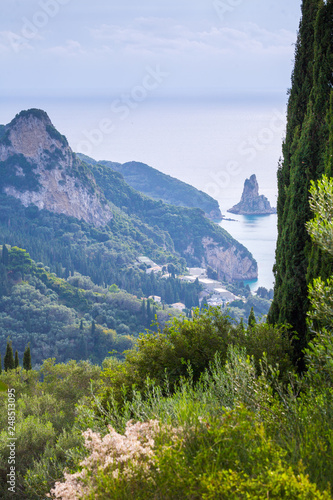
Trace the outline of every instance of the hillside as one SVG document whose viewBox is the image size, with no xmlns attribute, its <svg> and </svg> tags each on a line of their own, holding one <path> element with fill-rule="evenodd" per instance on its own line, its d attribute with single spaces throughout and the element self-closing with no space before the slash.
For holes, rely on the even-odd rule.
<svg viewBox="0 0 333 500">
<path fill-rule="evenodd" d="M 184 182 L 163 173 L 143 163 L 133 161 L 122 164 L 109 161 L 96 161 L 82 154 L 76 154 L 85 162 L 92 165 L 104 165 L 122 174 L 126 182 L 136 190 L 156 200 L 161 200 L 166 203 L 172 205 L 190 208 L 199 208 L 204 211 L 207 217 L 213 220 L 219 220 L 223 218 L 217 201 L 205 193 Z"/>
<path fill-rule="evenodd" d="M 171 315 L 175 315 L 174 310 L 148 302 L 128 293 L 114 285 L 108 288 L 95 285 L 89 277 L 77 273 L 61 279 L 40 263 L 35 263 L 26 251 L 17 247 L 5 247 L 0 248 L 0 346 L 5 346 L 8 338 L 14 343 L 21 359 L 26 345 L 30 343 L 34 366 L 39 365 L 47 358 L 55 357 L 58 362 L 66 362 L 71 359 L 80 360 L 82 359 L 101 364 L 111 350 L 120 358 L 124 350 L 130 348 L 139 334 L 149 327 L 156 314 L 160 325 L 164 325 Z M 166 280 L 167 285 L 184 300 L 186 291 L 185 284 L 175 289 L 175 280 Z M 147 282 L 146 294 L 150 295 L 159 291 L 149 286 Z"/>
<path fill-rule="evenodd" d="M 55 130 L 45 112 L 38 110 L 22 111 L 8 126 L 0 142 L 0 172 L 2 172 L 0 188 L 7 197 L 2 196 L 1 202 L 4 207 L 2 217 L 4 242 L 25 247 L 35 260 L 42 260 L 46 265 L 73 266 L 75 270 L 92 276 L 96 283 L 122 284 L 122 275 L 136 266 L 136 258 L 141 254 L 145 254 L 160 265 L 173 263 L 180 271 L 185 264 L 195 266 L 209 264 L 226 281 L 249 279 L 257 277 L 257 266 L 251 254 L 225 231 L 208 220 L 201 210 L 176 207 L 152 200 L 136 191 L 128 185 L 120 174 L 103 165 L 87 165 L 77 158 L 68 145 L 66 138 Z M 56 218 L 56 214 L 73 218 L 64 225 L 76 224 L 74 231 L 70 230 L 67 238 L 63 236 L 62 223 Z M 52 249 L 43 240 L 44 253 L 38 248 L 38 240 L 44 238 L 41 233 L 52 233 Z M 13 213 L 13 197 L 19 200 L 28 211 L 17 210 Z M 132 292 L 138 293 L 140 289 L 140 279 L 130 279 Z M 97 246 L 92 247 L 94 240 L 98 242 Z M 90 269 L 94 263 L 94 272 Z"/>
<path fill-rule="evenodd" d="M 192 209 L 174 206 L 155 201 L 142 195 L 127 185 L 120 174 L 103 165 L 95 164 L 91 169 L 97 184 L 103 191 L 106 198 L 125 210 L 128 215 L 137 217 L 151 227 L 158 228 L 170 236 L 176 252 L 184 258 L 188 266 L 193 267 L 210 265 L 218 274 L 219 278 L 225 281 L 245 280 L 244 276 L 257 277 L 257 266 L 253 262 L 253 257 L 242 245 L 235 240 L 222 228 L 207 219 L 200 209 Z"/>
</svg>

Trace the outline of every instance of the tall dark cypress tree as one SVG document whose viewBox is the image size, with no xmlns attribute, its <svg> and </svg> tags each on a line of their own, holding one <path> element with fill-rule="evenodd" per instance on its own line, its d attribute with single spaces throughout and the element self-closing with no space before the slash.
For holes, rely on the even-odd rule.
<svg viewBox="0 0 333 500">
<path fill-rule="evenodd" d="M 294 361 L 298 362 L 299 368 L 303 369 L 302 354 L 307 341 L 306 315 L 308 308 L 308 284 L 314 276 L 320 273 L 318 258 L 306 230 L 305 224 L 311 217 L 309 205 L 309 189 L 311 180 L 319 178 L 324 171 L 327 154 L 329 131 L 328 114 L 332 84 L 332 31 L 333 27 L 332 2 L 325 4 L 320 0 L 303 0 L 302 9 L 302 16 L 296 48 L 295 63 L 288 106 L 286 139 L 283 145 L 283 160 L 278 171 L 278 237 L 276 253 L 274 300 L 267 319 L 272 323 L 289 323 L 299 336 L 294 343 Z"/>
<path fill-rule="evenodd" d="M 8 265 L 9 261 L 9 253 L 7 248 L 6 245 L 3 245 L 2 250 L 2 263 L 6 266 Z"/>
<path fill-rule="evenodd" d="M 252 328 L 256 325 L 256 320 L 254 310 L 252 306 L 251 309 L 248 319 L 248 325 L 251 329 Z"/>
<path fill-rule="evenodd" d="M 23 369 L 27 370 L 31 370 L 32 368 L 31 357 L 30 346 L 28 343 L 28 345 L 25 349 L 23 357 Z"/>
<path fill-rule="evenodd" d="M 7 295 L 9 290 L 8 281 L 7 270 L 6 266 L 2 263 L 0 261 L 0 297 L 4 295 Z"/>
<path fill-rule="evenodd" d="M 15 368 L 15 364 L 13 352 L 12 345 L 10 341 L 8 341 L 5 355 L 4 360 L 4 367 L 5 371 L 7 371 Z"/>
<path fill-rule="evenodd" d="M 19 361 L 18 352 L 16 349 L 15 354 L 14 365 L 15 369 L 19 367 Z"/>
</svg>

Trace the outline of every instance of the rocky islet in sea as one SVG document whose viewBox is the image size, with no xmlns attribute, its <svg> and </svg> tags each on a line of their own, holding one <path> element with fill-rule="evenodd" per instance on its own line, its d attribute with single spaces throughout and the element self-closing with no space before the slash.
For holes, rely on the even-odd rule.
<svg viewBox="0 0 333 500">
<path fill-rule="evenodd" d="M 241 201 L 230 209 L 227 211 L 230 213 L 242 215 L 260 215 L 275 214 L 277 213 L 276 208 L 272 208 L 268 199 L 263 195 L 259 195 L 259 187 L 257 179 L 254 173 L 250 178 L 245 180 Z"/>
</svg>

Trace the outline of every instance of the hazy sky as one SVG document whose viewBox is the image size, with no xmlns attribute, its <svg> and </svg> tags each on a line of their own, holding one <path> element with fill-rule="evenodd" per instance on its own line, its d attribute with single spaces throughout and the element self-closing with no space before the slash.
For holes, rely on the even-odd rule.
<svg viewBox="0 0 333 500">
<path fill-rule="evenodd" d="M 275 91 L 285 92 L 290 83 L 296 35 L 300 16 L 300 1 L 293 0 L 92 0 L 1 0 L 0 38 L 1 84 L 2 95 L 47 94 L 52 95 L 89 94 L 114 95 L 122 89 L 130 89 L 145 82 L 156 83 L 157 95 L 220 94 L 224 92 Z M 149 74 L 155 71 L 155 80 Z"/>
</svg>

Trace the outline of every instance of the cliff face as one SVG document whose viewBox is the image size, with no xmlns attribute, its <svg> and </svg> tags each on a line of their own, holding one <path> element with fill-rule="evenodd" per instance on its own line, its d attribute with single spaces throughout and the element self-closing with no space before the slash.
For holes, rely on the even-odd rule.
<svg viewBox="0 0 333 500">
<path fill-rule="evenodd" d="M 259 187 L 255 173 L 250 178 L 245 180 L 241 201 L 236 205 L 227 211 L 234 214 L 249 215 L 257 215 L 276 214 L 276 208 L 272 208 L 268 199 L 263 195 L 259 195 Z"/>
<path fill-rule="evenodd" d="M 219 279 L 230 282 L 240 280 L 250 280 L 258 278 L 258 267 L 256 261 L 248 256 L 242 254 L 242 252 L 234 246 L 227 248 L 219 244 L 211 238 L 202 238 L 202 243 L 205 250 L 205 257 L 203 263 L 204 266 L 208 265 L 217 270 Z"/>
<path fill-rule="evenodd" d="M 112 214 L 104 198 L 97 187 L 93 177 L 85 166 L 76 157 L 69 146 L 66 138 L 55 129 L 46 113 L 39 110 L 22 111 L 10 124 L 6 126 L 0 142 L 0 188 L 5 193 L 19 199 L 25 207 L 32 204 L 39 208 L 81 219 L 96 226 L 103 226 L 112 218 Z"/>
</svg>

